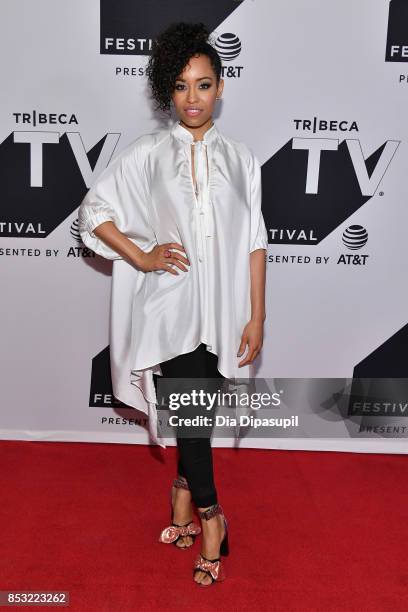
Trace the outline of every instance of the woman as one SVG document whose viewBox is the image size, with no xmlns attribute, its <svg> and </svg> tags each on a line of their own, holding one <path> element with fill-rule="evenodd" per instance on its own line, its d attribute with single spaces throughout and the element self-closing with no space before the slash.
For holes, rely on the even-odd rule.
<svg viewBox="0 0 408 612">
<path fill-rule="evenodd" d="M 140 137 L 131 143 L 101 174 L 84 199 L 79 210 L 79 228 L 84 243 L 102 256 L 113 260 L 111 311 L 111 365 L 114 396 L 149 413 L 151 423 L 157 424 L 156 401 L 153 374 L 182 380 L 188 378 L 223 378 L 250 377 L 251 365 L 262 347 L 265 315 L 265 252 L 267 248 L 267 234 L 261 210 L 261 173 L 259 161 L 246 145 L 222 135 L 212 118 L 216 102 L 221 98 L 224 82 L 221 78 L 221 60 L 209 41 L 209 33 L 203 24 L 178 23 L 170 26 L 155 40 L 147 68 L 148 81 L 158 109 L 168 112 L 172 103 L 178 118 L 170 127 Z M 185 549 L 193 545 L 196 535 L 202 531 L 201 551 L 194 563 L 193 576 L 196 583 L 206 586 L 223 579 L 225 574 L 220 554 L 228 554 L 227 524 L 215 489 L 210 436 L 185 437 L 176 435 L 179 454 L 178 475 L 172 487 L 172 525 L 162 531 L 160 541 Z M 194 501 L 201 519 L 201 528 L 192 521 Z M 139 393 L 137 403 L 129 394 L 131 384 L 133 393 Z M 240 360 L 247 347 L 248 353 Z"/>
</svg>

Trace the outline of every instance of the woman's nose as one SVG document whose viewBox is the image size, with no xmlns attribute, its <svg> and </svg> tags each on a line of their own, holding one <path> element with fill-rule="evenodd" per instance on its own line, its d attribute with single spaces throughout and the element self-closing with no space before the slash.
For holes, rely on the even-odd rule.
<svg viewBox="0 0 408 612">
<path fill-rule="evenodd" d="M 188 103 L 193 103 L 197 101 L 197 97 L 196 93 L 194 89 L 190 89 L 187 96 Z"/>
</svg>

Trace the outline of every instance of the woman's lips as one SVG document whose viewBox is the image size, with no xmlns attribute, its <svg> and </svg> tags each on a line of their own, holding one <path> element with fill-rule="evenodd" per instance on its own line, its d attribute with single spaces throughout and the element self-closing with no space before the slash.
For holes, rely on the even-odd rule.
<svg viewBox="0 0 408 612">
<path fill-rule="evenodd" d="M 193 117 L 198 115 L 202 112 L 201 109 L 186 109 L 185 111 L 187 115 Z"/>
</svg>

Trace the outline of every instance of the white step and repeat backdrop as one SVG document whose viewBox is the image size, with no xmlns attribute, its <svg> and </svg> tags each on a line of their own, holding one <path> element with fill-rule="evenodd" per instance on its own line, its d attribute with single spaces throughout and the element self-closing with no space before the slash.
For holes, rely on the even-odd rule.
<svg viewBox="0 0 408 612">
<path fill-rule="evenodd" d="M 265 337 L 256 375 L 282 399 L 274 416 L 297 415 L 300 426 L 247 434 L 239 444 L 251 447 L 406 453 L 408 416 L 408 305 L 407 258 L 408 196 L 407 190 L 408 8 L 401 0 L 246 0 L 192 1 L 138 0 L 2 0 L 1 9 L 2 95 L 0 99 L 1 165 L 0 263 L 1 267 L 1 392 L 0 435 L 1 439 L 89 441 L 143 443 L 149 441 L 143 414 L 118 402 L 112 395 L 109 366 L 109 300 L 112 263 L 88 251 L 79 239 L 77 209 L 91 183 L 114 156 L 139 135 L 161 127 L 149 98 L 144 73 L 152 38 L 171 21 L 204 21 L 213 32 L 220 54 L 233 50 L 223 60 L 224 95 L 215 119 L 222 132 L 249 145 L 262 163 L 263 209 L 269 236 Z M 234 437 L 214 438 L 214 445 L 235 445 Z"/>
</svg>

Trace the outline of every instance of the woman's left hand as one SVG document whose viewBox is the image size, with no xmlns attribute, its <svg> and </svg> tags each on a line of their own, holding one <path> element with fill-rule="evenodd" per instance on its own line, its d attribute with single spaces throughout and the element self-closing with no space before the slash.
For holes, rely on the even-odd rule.
<svg viewBox="0 0 408 612">
<path fill-rule="evenodd" d="M 247 355 L 237 366 L 240 367 L 253 362 L 253 361 L 261 350 L 263 343 L 263 331 L 264 321 L 260 319 L 259 320 L 251 319 L 246 325 L 243 331 L 240 345 L 237 356 L 240 357 L 248 344 L 249 349 Z"/>
</svg>

